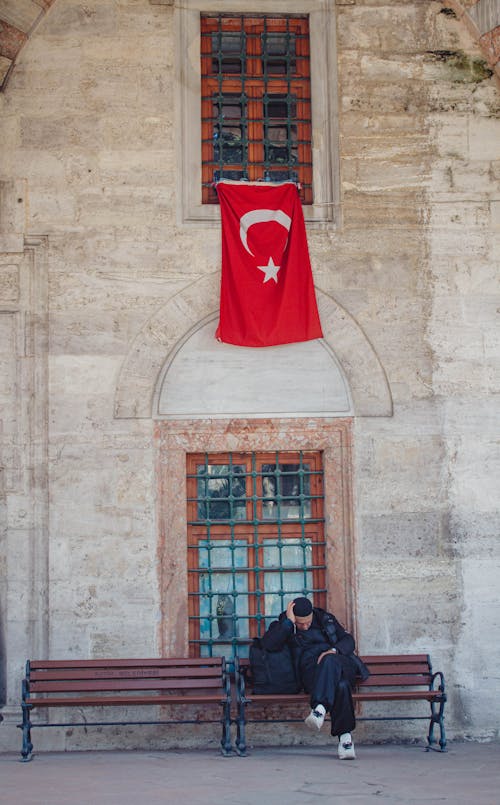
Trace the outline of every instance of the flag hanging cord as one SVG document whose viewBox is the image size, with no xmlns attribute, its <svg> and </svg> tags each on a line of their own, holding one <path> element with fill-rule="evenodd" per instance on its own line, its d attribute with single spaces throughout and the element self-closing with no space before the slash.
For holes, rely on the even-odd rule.
<svg viewBox="0 0 500 805">
<path fill-rule="evenodd" d="M 296 186 L 298 190 L 301 190 L 302 186 L 298 180 L 292 179 L 287 179 L 279 181 L 273 181 L 265 176 L 261 179 L 255 180 L 250 180 L 246 178 L 234 179 L 227 178 L 215 175 L 219 172 L 214 173 L 214 182 L 213 180 L 212 185 L 215 189 L 219 183 L 233 184 L 237 185 L 254 186 L 270 185 L 271 186 L 280 186 L 288 184 L 292 184 Z"/>
</svg>

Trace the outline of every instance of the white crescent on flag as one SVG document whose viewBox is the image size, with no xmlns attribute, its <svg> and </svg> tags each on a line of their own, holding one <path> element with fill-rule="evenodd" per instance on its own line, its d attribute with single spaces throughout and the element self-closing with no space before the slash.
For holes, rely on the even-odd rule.
<svg viewBox="0 0 500 805">
<path fill-rule="evenodd" d="M 248 246 L 248 230 L 252 225 L 260 223 L 265 223 L 274 221 L 283 226 L 289 233 L 292 221 L 290 216 L 280 209 L 275 210 L 265 209 L 254 209 L 244 214 L 240 220 L 240 236 L 243 246 L 251 256 L 255 256 Z"/>
</svg>

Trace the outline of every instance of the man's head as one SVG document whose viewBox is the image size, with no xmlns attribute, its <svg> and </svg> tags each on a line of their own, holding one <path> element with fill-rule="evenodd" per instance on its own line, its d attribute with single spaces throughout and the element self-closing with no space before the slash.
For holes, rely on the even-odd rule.
<svg viewBox="0 0 500 805">
<path fill-rule="evenodd" d="M 295 617 L 296 628 L 301 631 L 304 631 L 309 629 L 312 623 L 313 617 L 313 609 L 311 601 L 305 597 L 301 597 L 294 599 L 294 605 L 293 610 Z"/>
</svg>

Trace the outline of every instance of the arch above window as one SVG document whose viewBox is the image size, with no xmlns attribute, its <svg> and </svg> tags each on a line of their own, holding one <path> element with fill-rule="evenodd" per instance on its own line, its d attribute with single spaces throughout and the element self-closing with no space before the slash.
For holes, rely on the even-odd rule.
<svg viewBox="0 0 500 805">
<path fill-rule="evenodd" d="M 240 347 L 217 342 L 214 337 L 216 322 L 216 316 L 195 331 L 165 365 L 153 408 L 154 415 L 163 418 L 243 417 L 302 416 L 351 416 L 353 411 L 348 385 L 334 354 L 324 341 L 317 340 L 258 349 Z"/>
<path fill-rule="evenodd" d="M 175 296 L 147 321 L 132 344 L 122 366 L 117 385 L 115 400 L 115 418 L 162 418 L 162 390 L 168 367 L 174 363 L 176 356 L 194 333 L 208 327 L 201 337 L 208 335 L 210 322 L 214 332 L 214 347 L 223 347 L 215 342 L 214 312 L 217 308 L 220 278 L 217 272 L 198 281 Z M 339 377 L 343 377 L 349 390 L 346 394 L 352 403 L 351 409 L 343 416 L 392 416 L 392 398 L 385 372 L 373 347 L 353 317 L 331 297 L 317 289 L 317 299 L 324 336 L 324 347 L 316 343 L 318 350 L 325 350 L 324 360 L 329 359 L 329 371 L 335 376 L 328 379 L 329 388 L 340 388 Z M 257 357 L 265 349 L 255 349 Z M 325 411 L 316 416 L 332 416 Z M 207 309 L 212 311 L 207 317 Z"/>
</svg>

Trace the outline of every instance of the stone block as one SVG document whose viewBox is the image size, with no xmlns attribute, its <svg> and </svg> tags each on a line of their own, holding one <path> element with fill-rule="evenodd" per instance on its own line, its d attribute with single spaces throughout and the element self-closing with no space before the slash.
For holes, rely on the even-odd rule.
<svg viewBox="0 0 500 805">
<path fill-rule="evenodd" d="M 469 117 L 468 122 L 469 148 L 469 156 L 471 160 L 488 161 L 500 161 L 500 139 L 499 132 L 500 126 L 498 117 L 493 117 L 489 118 L 483 117 Z"/>
<path fill-rule="evenodd" d="M 90 649 L 90 639 L 88 623 L 76 619 L 73 612 L 61 610 L 55 606 L 51 608 L 51 617 L 50 656 L 55 659 L 87 659 L 91 658 Z M 67 627 L 71 624 L 70 628 Z"/>
<path fill-rule="evenodd" d="M 363 54 L 360 58 L 360 72 L 365 81 L 372 83 L 385 82 L 389 83 L 393 82 L 398 83 L 403 80 L 416 80 L 420 79 L 422 70 L 420 60 L 414 59 L 398 59 L 397 56 L 378 56 Z"/>
<path fill-rule="evenodd" d="M 471 199 L 476 196 L 478 200 L 486 193 L 495 194 L 497 189 L 497 183 L 491 174 L 490 163 L 486 162 L 480 163 L 464 163 L 461 162 L 450 165 L 449 172 L 451 187 L 453 191 Z"/>
<path fill-rule="evenodd" d="M 24 239 L 21 234 L 17 235 L 13 234 L 5 235 L 0 234 L 0 254 L 8 255 L 9 254 L 22 254 L 24 250 Z"/>
<path fill-rule="evenodd" d="M 491 560 L 495 563 L 498 559 L 498 534 L 500 522 L 500 515 L 497 509 L 489 512 L 465 507 L 465 503 L 454 507 L 450 519 L 450 529 L 454 542 L 457 556 L 474 560 Z"/>
<path fill-rule="evenodd" d="M 67 0 L 63 8 L 59 9 L 57 14 L 51 13 L 44 19 L 43 34 L 45 38 L 84 38 L 90 35 L 101 37 L 104 45 L 107 37 L 112 36 L 118 30 L 122 31 L 132 16 L 140 26 L 140 14 L 142 10 L 143 2 L 138 8 L 139 14 L 135 15 L 132 5 L 125 5 L 120 15 L 109 14 L 109 8 L 107 4 L 93 1 L 83 5 L 75 0 Z"/>
<path fill-rule="evenodd" d="M 356 480 L 356 486 L 363 489 L 363 510 L 382 515 L 388 506 L 392 512 L 420 511 L 422 505 L 422 501 L 426 500 L 426 508 L 439 508 L 445 492 L 441 468 L 445 447 L 442 437 L 438 434 L 423 436 L 417 440 L 409 434 L 407 438 L 396 439 L 396 436 L 379 439 L 372 444 L 369 463 L 362 466 L 371 468 Z"/>
<path fill-rule="evenodd" d="M 401 146 L 405 147 L 405 138 L 417 137 L 417 142 L 425 138 L 429 131 L 429 125 L 427 117 L 419 117 L 414 114 L 407 113 L 395 114 L 381 114 L 374 111 L 373 114 L 366 114 L 362 112 L 350 111 L 343 116 L 341 130 L 343 140 L 350 137 L 359 137 L 364 138 L 375 147 L 383 148 L 387 145 L 394 147 L 401 141 Z M 455 130 L 456 126 L 450 123 L 450 127 Z"/>
<path fill-rule="evenodd" d="M 0 115 L 2 127 L 2 147 L 0 150 L 0 182 L 7 182 L 8 184 L 23 177 L 23 172 L 20 172 L 13 162 L 13 154 L 15 150 L 19 145 L 19 118 L 17 114 L 10 113 L 6 105 L 2 106 L 2 96 L 0 93 Z"/>
<path fill-rule="evenodd" d="M 384 113 L 393 118 L 399 114 L 404 115 L 411 113 L 418 115 L 426 108 L 427 90 L 417 83 L 408 81 L 397 84 L 362 84 L 350 76 L 348 80 L 344 77 L 341 92 L 341 106 L 343 114 L 361 113 L 368 117 Z M 464 105 L 465 110 L 471 105 Z"/>
<path fill-rule="evenodd" d="M 102 141 L 101 126 L 103 125 L 100 118 L 84 115 L 76 117 L 58 117 L 43 118 L 36 116 L 23 116 L 21 120 L 21 147 L 26 148 L 36 148 L 46 151 L 65 149 L 83 148 L 97 151 L 101 147 Z"/>
<path fill-rule="evenodd" d="M 373 159 L 360 161 L 358 167 L 358 189 L 363 192 L 396 191 L 403 191 L 407 188 L 423 188 L 428 184 L 430 176 L 430 165 L 428 159 L 405 157 L 404 155 L 398 159 Z"/>
<path fill-rule="evenodd" d="M 360 610 L 362 621 L 362 649 L 364 653 L 396 653 L 400 652 L 431 653 L 437 663 L 437 651 L 444 653 L 450 644 L 449 629 L 455 618 L 457 602 L 456 587 L 456 568 L 447 560 L 434 560 L 431 564 L 425 561 L 397 559 L 388 561 L 388 556 L 378 562 L 360 562 L 359 576 L 363 579 L 360 592 Z M 401 618 L 401 601 L 411 601 L 406 618 Z M 430 635 L 428 625 L 431 621 L 434 626 Z M 444 670 L 453 675 L 454 669 L 449 667 Z"/>
<path fill-rule="evenodd" d="M 111 631 L 106 624 L 97 625 L 91 629 L 89 639 L 89 656 L 98 658 L 105 657 L 126 657 L 130 656 L 151 657 L 159 656 L 156 637 L 156 624 L 153 617 L 154 611 L 151 607 L 151 614 L 146 625 L 144 618 L 138 613 L 134 621 L 132 614 L 127 617 L 128 627 L 126 633 L 123 628 L 123 620 L 118 617 Z"/>
<path fill-rule="evenodd" d="M 465 114 L 461 119 L 454 116 L 452 120 L 448 115 L 438 114 L 433 114 L 430 125 L 432 138 L 435 142 L 437 149 L 438 156 L 456 160 L 468 160 L 468 153 L 467 117 Z"/>
<path fill-rule="evenodd" d="M 53 192 L 47 192 L 47 187 L 43 188 L 39 185 L 30 189 L 27 228 L 32 231 L 53 232 L 60 232 L 72 227 L 77 217 L 76 201 L 73 194 L 66 187 L 65 191 L 53 188 Z"/>
<path fill-rule="evenodd" d="M 478 228 L 474 230 L 467 226 L 446 226 L 443 221 L 440 226 L 433 225 L 430 243 L 433 265 L 438 265 L 443 259 L 447 265 L 450 260 L 456 260 L 458 255 L 463 255 L 463 259 L 475 262 L 486 260 L 490 257 L 488 240 L 485 236 L 485 231 Z M 447 215 L 448 221 L 458 214 L 450 208 L 446 212 L 442 204 L 443 209 L 437 210 L 437 204 L 435 208 L 435 215 L 442 218 Z"/>
<path fill-rule="evenodd" d="M 115 149 L 99 152 L 98 159 L 99 178 L 107 185 L 114 184 L 138 185 L 145 188 L 163 186 L 169 181 L 172 169 L 168 166 L 172 159 L 171 149 L 142 151 L 138 150 Z"/>
<path fill-rule="evenodd" d="M 496 231 L 500 231 L 500 200 L 491 200 L 490 202 L 491 220 L 492 226 Z"/>
<path fill-rule="evenodd" d="M 13 251 L 13 245 L 15 246 L 19 235 L 24 235 L 26 228 L 27 195 L 28 189 L 26 180 L 21 178 L 16 178 L 10 180 L 0 181 L 0 235 L 4 240 L 2 251 Z M 9 247 L 9 238 L 14 239 Z"/>
<path fill-rule="evenodd" d="M 115 373 L 119 365 L 117 358 L 112 356 L 74 355 L 51 356 L 50 365 L 53 398 L 51 414 L 55 437 L 62 433 L 91 433 L 98 422 L 108 419 L 107 409 L 109 398 L 113 396 L 113 386 Z"/>
<path fill-rule="evenodd" d="M 414 118 L 412 130 L 399 133 L 395 131 L 383 132 L 371 131 L 359 126 L 351 126 L 349 135 L 343 126 L 342 141 L 342 158 L 354 157 L 362 164 L 364 160 L 388 161 L 400 162 L 406 159 L 424 158 L 427 153 L 429 145 L 428 134 L 422 131 L 424 124 L 422 120 L 422 128 L 419 120 Z"/>
<path fill-rule="evenodd" d="M 141 150 L 160 149 L 165 142 L 166 138 L 170 139 L 172 135 L 173 120 L 169 116 L 157 114 L 134 118 L 124 114 L 120 115 L 115 114 L 102 119 L 100 126 L 101 134 L 99 141 L 101 148 L 110 149 L 129 149 L 133 146 Z"/>
<path fill-rule="evenodd" d="M 450 555 L 449 536 L 445 510 L 435 510 L 429 511 L 422 508 L 418 511 L 393 513 L 374 516 L 364 515 L 360 520 L 360 551 L 364 561 L 390 556 L 391 560 L 409 558 L 425 558 L 429 560 L 433 557 Z"/>
<path fill-rule="evenodd" d="M 463 576 L 465 612 L 468 617 L 468 623 L 463 628 L 461 638 L 461 646 L 465 651 L 473 642 L 475 646 L 475 651 L 471 653 L 469 658 L 475 678 L 473 687 L 477 686 L 480 680 L 484 678 L 484 669 L 486 664 L 492 661 L 496 664 L 500 661 L 500 648 L 496 642 L 491 640 L 491 636 L 497 633 L 500 625 L 497 604 L 498 576 L 500 569 L 500 563 L 497 556 L 496 560 L 486 559 L 469 559 L 462 561 L 461 567 Z M 495 693 L 499 692 L 500 688 L 496 685 Z"/>
<path fill-rule="evenodd" d="M 415 4 L 409 5 L 401 5 L 395 6 L 385 5 L 381 7 L 359 6 L 337 8 L 338 18 L 339 45 L 341 49 L 350 48 L 354 42 L 359 50 L 366 50 L 376 54 L 377 52 L 402 54 L 407 53 L 413 54 L 416 50 L 425 49 L 426 45 L 425 28 L 425 5 Z"/>
<path fill-rule="evenodd" d="M 352 228 L 376 229 L 405 228 L 415 226 L 422 223 L 422 208 L 423 200 L 418 195 L 419 191 L 412 190 L 405 194 L 391 188 L 384 193 L 378 192 L 373 193 L 348 191 L 344 195 L 344 224 L 347 229 Z"/>
</svg>

